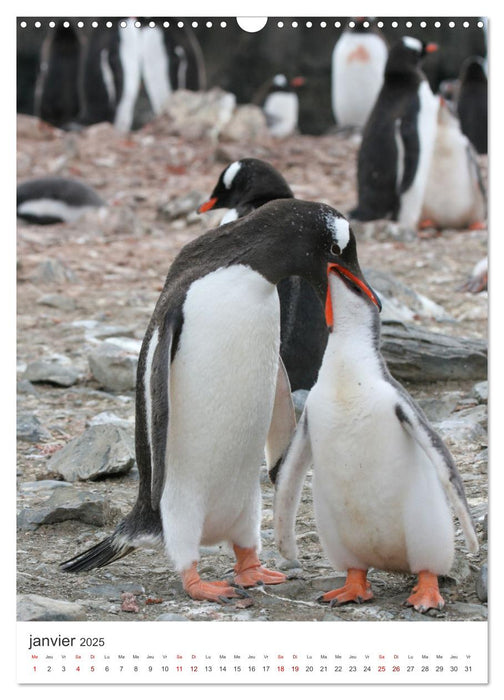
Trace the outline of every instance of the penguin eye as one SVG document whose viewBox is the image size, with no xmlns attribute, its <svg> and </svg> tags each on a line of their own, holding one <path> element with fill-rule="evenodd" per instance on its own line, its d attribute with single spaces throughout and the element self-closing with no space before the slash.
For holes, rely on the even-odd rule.
<svg viewBox="0 0 504 700">
<path fill-rule="evenodd" d="M 342 252 L 340 247 L 337 243 L 333 243 L 330 250 L 333 255 L 340 256 Z"/>
</svg>

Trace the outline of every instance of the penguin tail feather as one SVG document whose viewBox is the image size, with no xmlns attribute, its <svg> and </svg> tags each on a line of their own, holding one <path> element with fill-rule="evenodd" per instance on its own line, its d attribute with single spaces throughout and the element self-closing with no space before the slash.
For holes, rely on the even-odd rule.
<svg viewBox="0 0 504 700">
<path fill-rule="evenodd" d="M 133 551 L 136 547 L 126 544 L 118 544 L 116 536 L 112 535 L 90 548 L 70 559 L 60 564 L 61 569 L 68 572 L 75 573 L 103 567 L 112 562 L 124 557 Z"/>
</svg>

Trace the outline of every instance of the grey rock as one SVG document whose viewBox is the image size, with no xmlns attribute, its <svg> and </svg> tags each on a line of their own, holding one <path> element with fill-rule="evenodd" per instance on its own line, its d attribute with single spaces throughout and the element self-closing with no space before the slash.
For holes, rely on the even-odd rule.
<svg viewBox="0 0 504 700">
<path fill-rule="evenodd" d="M 17 439 L 29 442 L 33 442 L 35 443 L 43 439 L 47 439 L 51 437 L 50 433 L 44 429 L 37 417 L 32 414 L 19 414 L 17 417 Z"/>
<path fill-rule="evenodd" d="M 129 429 L 134 426 L 134 422 L 121 418 L 115 414 L 111 412 L 104 411 L 90 419 L 88 422 L 88 426 L 102 425 L 106 424 L 110 424 L 118 426 Z"/>
<path fill-rule="evenodd" d="M 96 595 L 106 597 L 110 599 L 119 599 L 122 593 L 127 592 L 137 595 L 141 595 L 145 593 L 145 588 L 140 584 L 127 581 L 129 582 L 122 582 L 107 584 L 95 584 L 87 586 L 82 590 L 94 596 Z"/>
<path fill-rule="evenodd" d="M 67 482 L 48 479 L 50 480 L 45 480 L 26 482 L 19 483 L 18 491 L 23 494 L 35 494 L 46 491 L 51 491 L 58 488 L 65 487 L 72 488 L 72 485 Z"/>
<path fill-rule="evenodd" d="M 70 325 L 75 328 L 82 328 L 84 331 L 86 339 L 94 341 L 93 340 L 113 337 L 114 336 L 120 336 L 133 337 L 136 329 L 136 326 L 131 326 L 115 325 L 107 323 L 94 319 L 82 319 L 72 322 Z"/>
<path fill-rule="evenodd" d="M 17 383 L 17 393 L 23 395 L 28 395 L 37 396 L 38 392 L 35 386 L 27 379 L 20 379 Z"/>
<path fill-rule="evenodd" d="M 88 359 L 91 372 L 95 378 L 106 390 L 113 391 L 128 391 L 135 389 L 136 379 L 136 372 L 138 361 L 138 355 L 129 353 L 120 347 L 106 340 L 89 354 Z"/>
<path fill-rule="evenodd" d="M 488 403 L 488 380 L 476 383 L 473 388 L 473 396 L 481 403 Z"/>
<path fill-rule="evenodd" d="M 73 311 L 76 307 L 76 303 L 74 299 L 65 295 L 57 293 L 52 294 L 47 294 L 41 297 L 36 303 L 54 308 L 64 311 Z"/>
<path fill-rule="evenodd" d="M 417 318 L 432 318 L 439 321 L 454 321 L 453 317 L 448 314 L 445 309 L 430 299 L 418 293 L 400 282 L 391 275 L 373 268 L 366 268 L 362 271 L 368 283 L 377 291 L 383 306 L 381 314 L 382 321 L 395 321 L 410 322 Z"/>
<path fill-rule="evenodd" d="M 457 619 L 464 620 L 486 620 L 488 617 L 488 610 L 486 606 L 482 605 L 459 602 L 449 604 L 449 612 L 457 616 Z"/>
<path fill-rule="evenodd" d="M 78 281 L 78 277 L 76 275 L 71 269 L 58 259 L 47 259 L 47 260 L 39 264 L 33 278 L 33 281 L 38 284 L 57 284 L 74 283 Z"/>
<path fill-rule="evenodd" d="M 111 508 L 108 500 L 97 494 L 81 492 L 73 488 L 68 489 L 55 489 L 47 501 L 40 506 L 25 508 L 19 512 L 17 523 L 20 530 L 32 530 L 41 525 L 50 524 L 71 520 L 77 520 L 90 524 L 102 526 L 110 522 L 119 511 Z"/>
<path fill-rule="evenodd" d="M 189 618 L 186 617 L 182 615 L 174 613 L 164 613 L 162 614 L 156 618 L 156 621 L 171 621 L 169 622 L 178 621 L 189 621 Z"/>
<path fill-rule="evenodd" d="M 443 438 L 455 444 L 461 442 L 478 443 L 486 441 L 487 437 L 486 423 L 487 419 L 486 406 L 480 405 L 472 409 L 466 409 L 457 412 L 448 418 L 435 423 L 435 428 Z"/>
<path fill-rule="evenodd" d="M 393 376 L 401 381 L 424 382 L 461 379 L 468 380 L 486 379 L 487 375 L 487 343 L 481 340 L 460 338 L 429 332 L 412 324 L 394 323 L 382 323 L 381 351 Z"/>
<path fill-rule="evenodd" d="M 488 566 L 485 562 L 481 567 L 476 582 L 476 592 L 479 600 L 483 602 L 487 602 L 488 598 Z"/>
<path fill-rule="evenodd" d="M 449 417 L 453 413 L 459 402 L 461 394 L 460 392 L 445 393 L 441 398 L 434 397 L 422 398 L 416 401 L 431 422 L 437 422 Z"/>
<path fill-rule="evenodd" d="M 186 216 L 195 212 L 205 199 L 204 195 L 199 191 L 194 190 L 186 194 L 174 198 L 158 207 L 158 217 L 168 221 L 172 221 Z"/>
<path fill-rule="evenodd" d="M 111 475 L 123 474 L 129 472 L 133 466 L 135 458 L 134 445 L 134 430 L 110 424 L 91 426 L 80 436 L 70 442 L 52 456 L 47 465 L 48 470 L 62 475 L 66 481 L 92 480 Z"/>
<path fill-rule="evenodd" d="M 166 108 L 166 115 L 171 133 L 190 139 L 210 138 L 215 141 L 219 134 L 231 118 L 237 101 L 234 95 L 226 92 L 219 88 L 212 88 L 211 90 L 195 92 L 187 90 L 178 90 L 172 94 Z"/>
<path fill-rule="evenodd" d="M 69 358 L 61 355 L 55 355 L 50 357 L 32 362 L 28 365 L 23 377 L 33 383 L 48 383 L 66 387 L 71 386 L 77 382 L 81 375 L 80 371 L 72 364 Z"/>
<path fill-rule="evenodd" d="M 86 610 L 80 605 L 65 601 L 57 600 L 33 594 L 17 595 L 17 621 L 82 621 L 86 619 Z"/>
<path fill-rule="evenodd" d="M 261 108 L 255 105 L 242 105 L 237 107 L 230 120 L 224 127 L 220 133 L 219 140 L 223 142 L 231 142 L 248 143 L 258 141 L 263 142 L 268 139 L 269 134 L 264 113 Z"/>
</svg>

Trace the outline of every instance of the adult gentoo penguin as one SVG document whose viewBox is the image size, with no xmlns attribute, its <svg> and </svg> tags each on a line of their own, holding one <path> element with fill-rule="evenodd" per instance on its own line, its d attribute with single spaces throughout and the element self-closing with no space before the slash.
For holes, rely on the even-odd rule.
<svg viewBox="0 0 504 700">
<path fill-rule="evenodd" d="M 421 226 L 428 226 L 440 229 L 449 228 L 483 228 L 486 214 L 486 197 L 475 150 L 466 136 L 462 133 L 458 119 L 451 112 L 444 99 L 440 98 L 439 104 L 436 135 L 425 191 L 421 217 Z"/>
<path fill-rule="evenodd" d="M 297 275 L 280 281 L 277 288 L 280 300 L 281 336 L 280 353 L 288 375 L 292 391 L 311 388 L 315 382 L 327 342 L 327 331 L 322 304 L 316 292 L 308 282 Z M 232 163 L 224 169 L 208 201 L 199 208 L 200 213 L 211 209 L 229 207 L 228 211 L 222 219 L 221 225 L 247 214 L 271 200 L 293 198 L 293 193 L 282 175 L 268 163 L 257 159 L 246 158 Z"/>
<path fill-rule="evenodd" d="M 344 265 L 338 252 L 344 247 L 347 226 L 343 216 L 329 206 L 291 199 L 270 202 L 246 217 L 208 232 L 185 246 L 174 261 L 148 327 L 139 358 L 136 395 L 136 455 L 140 478 L 137 503 L 108 539 L 61 565 L 70 572 L 106 565 L 144 544 L 162 543 L 188 594 L 197 599 L 218 600 L 238 593 L 225 582 L 203 582 L 198 575 L 199 545 L 227 541 L 232 543 L 237 560 L 234 570 L 235 583 L 243 586 L 284 581 L 284 575 L 264 569 L 259 562 L 261 513 L 259 474 L 265 443 L 268 463 L 273 470 L 290 441 L 295 421 L 288 383 L 279 355 L 280 334 L 279 303 L 275 285 L 282 279 L 295 273 L 309 280 L 324 298 L 328 260 Z"/>
<path fill-rule="evenodd" d="M 21 182 L 17 187 L 17 204 L 16 211 L 18 217 L 30 223 L 39 224 L 50 224 L 75 221 L 91 209 L 105 207 L 106 203 L 91 187 L 77 180 L 67 178 L 50 176 L 48 177 L 37 178 Z"/>
<path fill-rule="evenodd" d="M 297 90 L 300 86 L 304 84 L 304 78 L 298 76 L 290 80 L 283 74 L 277 74 L 273 78 L 263 105 L 263 111 L 265 115 L 268 128 L 272 136 L 280 138 L 284 138 L 294 133 L 297 128 L 299 111 L 299 101 Z"/>
<path fill-rule="evenodd" d="M 457 102 L 457 111 L 463 133 L 467 136 L 479 154 L 486 154 L 488 150 L 488 91 L 487 78 L 484 59 L 476 56 L 468 58 L 463 64 L 460 73 L 460 85 Z"/>
<path fill-rule="evenodd" d="M 448 450 L 420 409 L 398 382 L 391 377 L 379 349 L 379 301 L 372 289 L 348 270 L 357 270 L 354 238 L 349 234 L 347 245 L 342 248 L 341 259 L 344 265 L 328 263 L 327 322 L 332 328 L 318 380 L 308 397 L 304 412 L 288 452 L 279 469 L 274 509 L 276 540 L 281 553 L 290 559 L 296 559 L 294 523 L 305 474 L 309 465 L 313 464 L 313 496 L 316 522 L 323 548 L 335 569 L 348 571 L 344 587 L 324 593 L 320 600 L 336 604 L 369 600 L 373 596 L 367 574 L 368 567 L 418 574 L 418 582 L 407 602 L 421 612 L 444 605 L 438 586 L 437 575 L 449 573 L 454 551 L 453 524 L 446 496 L 450 499 L 460 522 L 470 551 L 476 553 L 478 545 L 459 473 Z"/>
<path fill-rule="evenodd" d="M 359 18 L 345 28 L 334 47 L 332 57 L 331 94 L 333 115 L 338 126 L 364 128 L 383 83 L 383 76 L 388 53 L 388 47 L 381 33 L 364 18 Z"/>
<path fill-rule="evenodd" d="M 358 206 L 350 213 L 350 217 L 363 221 L 388 218 L 398 221 L 407 228 L 416 229 L 419 221 L 435 136 L 438 100 L 433 94 L 425 77 L 419 68 L 419 64 L 423 57 L 437 48 L 435 44 L 426 44 L 415 38 L 405 36 L 391 48 L 386 65 L 383 85 L 365 128 L 358 156 Z"/>
</svg>

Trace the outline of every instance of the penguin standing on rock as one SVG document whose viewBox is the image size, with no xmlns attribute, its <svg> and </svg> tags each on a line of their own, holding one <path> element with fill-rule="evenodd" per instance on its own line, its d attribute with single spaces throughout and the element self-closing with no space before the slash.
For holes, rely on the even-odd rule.
<svg viewBox="0 0 504 700">
<path fill-rule="evenodd" d="M 259 472 L 265 445 L 268 465 L 274 471 L 291 438 L 295 420 L 288 381 L 279 358 L 280 333 L 279 304 L 275 285 L 286 276 L 299 275 L 307 279 L 324 299 L 327 262 L 345 263 L 340 256 L 346 230 L 344 217 L 329 206 L 291 199 L 269 203 L 244 218 L 211 231 L 186 245 L 173 262 L 144 338 L 138 364 L 136 396 L 136 457 L 140 475 L 138 499 L 133 509 L 106 540 L 61 565 L 65 571 L 80 571 L 108 564 L 140 546 L 161 543 L 183 582 L 184 589 L 193 599 L 217 601 L 240 595 L 240 591 L 223 581 L 202 582 L 197 570 L 200 544 L 231 542 L 237 559 L 234 569 L 234 584 L 242 587 L 283 582 L 285 575 L 263 568 L 259 562 L 261 514 Z"/>
<path fill-rule="evenodd" d="M 460 85 L 457 103 L 457 111 L 463 133 L 467 136 L 479 154 L 486 154 L 488 150 L 488 85 L 484 59 L 477 57 L 469 57 L 462 66 L 460 77 Z"/>
<path fill-rule="evenodd" d="M 335 45 L 332 56 L 332 72 L 331 93 L 333 114 L 338 127 L 349 127 L 364 128 L 381 88 L 388 51 L 387 44 L 381 33 L 363 18 L 359 18 L 344 30 Z"/>
<path fill-rule="evenodd" d="M 406 603 L 417 610 L 442 609 L 445 604 L 439 590 L 437 576 L 449 572 L 454 556 L 454 530 L 447 498 L 451 501 L 461 525 L 470 552 L 477 553 L 478 546 L 461 479 L 450 453 L 421 410 L 397 381 L 390 375 L 379 349 L 379 301 L 374 292 L 359 278 L 354 237 L 348 232 L 346 245 L 342 245 L 341 255 L 344 265 L 329 263 L 326 317 L 332 329 L 317 383 L 308 396 L 304 412 L 288 452 L 278 470 L 274 509 L 276 539 L 280 552 L 289 559 L 296 559 L 294 523 L 306 470 L 313 463 L 313 497 L 316 522 L 323 548 L 335 569 L 348 572 L 345 586 L 321 595 L 321 601 L 337 605 L 370 600 L 373 595 L 366 571 L 371 567 L 391 571 L 411 572 L 418 575 L 418 582 Z"/>
<path fill-rule="evenodd" d="M 299 101 L 297 89 L 303 85 L 305 81 L 301 76 L 295 77 L 289 81 L 286 76 L 282 74 L 278 74 L 272 79 L 271 84 L 263 105 L 263 111 L 265 115 L 268 128 L 272 136 L 280 138 L 286 137 L 294 133 L 297 128 L 299 111 Z"/>
<path fill-rule="evenodd" d="M 404 37 L 390 49 L 385 71 L 384 83 L 365 128 L 358 157 L 358 206 L 350 213 L 350 217 L 360 221 L 365 221 L 388 218 L 396 220 L 406 228 L 416 229 L 419 222 L 435 137 L 438 99 L 434 96 L 426 79 L 418 66 L 424 57 L 438 48 L 435 44 L 426 44 L 416 38 Z"/>
<path fill-rule="evenodd" d="M 322 304 L 316 292 L 308 282 L 300 277 L 290 277 L 281 281 L 277 287 L 280 300 L 281 335 L 280 354 L 288 375 L 292 391 L 302 389 L 309 390 L 315 383 L 327 342 L 327 331 Z M 199 213 L 218 208 L 230 208 L 222 219 L 221 225 L 246 215 L 271 200 L 294 198 L 293 193 L 282 175 L 268 163 L 257 159 L 245 158 L 230 164 L 222 173 L 208 201 L 199 208 Z"/>
</svg>

